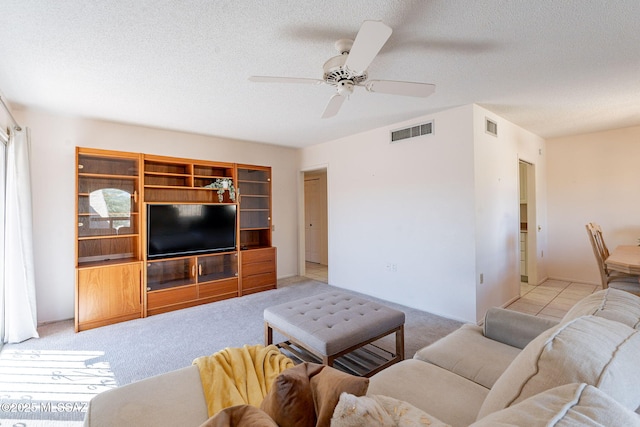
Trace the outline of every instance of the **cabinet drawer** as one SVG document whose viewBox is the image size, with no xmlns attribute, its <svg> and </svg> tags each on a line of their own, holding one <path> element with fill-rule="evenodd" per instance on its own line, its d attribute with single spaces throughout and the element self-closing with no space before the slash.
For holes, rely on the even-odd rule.
<svg viewBox="0 0 640 427">
<path fill-rule="evenodd" d="M 241 253 L 242 259 L 242 263 L 243 267 L 248 264 L 259 262 L 274 262 L 276 258 L 276 247 L 268 248 L 250 250 L 242 251 Z"/>
<path fill-rule="evenodd" d="M 268 261 L 264 262 L 251 263 L 243 266 L 242 271 L 242 277 L 245 278 L 249 276 L 266 273 L 273 272 L 275 271 L 275 261 Z"/>
<path fill-rule="evenodd" d="M 190 286 L 184 286 L 177 288 L 152 292 L 147 293 L 147 305 L 148 309 L 151 309 L 197 299 L 197 289 L 195 285 Z"/>
<path fill-rule="evenodd" d="M 264 288 L 271 286 L 275 288 L 277 283 L 275 271 L 272 272 L 250 276 L 242 279 L 242 287 L 243 293 L 249 292 L 253 289 Z"/>
<path fill-rule="evenodd" d="M 205 298 L 224 295 L 237 296 L 238 288 L 238 278 L 223 280 L 202 284 L 199 285 L 198 292 L 198 298 Z"/>
</svg>

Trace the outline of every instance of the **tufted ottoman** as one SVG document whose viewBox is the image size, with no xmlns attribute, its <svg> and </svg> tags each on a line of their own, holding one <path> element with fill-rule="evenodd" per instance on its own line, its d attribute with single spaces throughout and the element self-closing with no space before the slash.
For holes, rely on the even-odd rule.
<svg viewBox="0 0 640 427">
<path fill-rule="evenodd" d="M 287 340 L 276 345 L 287 350 L 300 360 L 316 361 L 332 367 L 337 360 L 336 367 L 359 375 L 370 376 L 390 365 L 404 359 L 404 313 L 369 300 L 338 291 L 309 297 L 270 307 L 264 310 L 265 332 L 265 345 L 273 344 L 273 330 L 285 336 Z M 383 349 L 371 343 L 395 332 L 395 353 Z"/>
</svg>

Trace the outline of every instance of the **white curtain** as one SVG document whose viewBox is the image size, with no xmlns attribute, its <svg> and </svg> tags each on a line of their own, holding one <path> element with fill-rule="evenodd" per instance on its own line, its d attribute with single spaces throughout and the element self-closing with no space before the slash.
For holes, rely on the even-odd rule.
<svg viewBox="0 0 640 427">
<path fill-rule="evenodd" d="M 5 216 L 6 166 L 6 145 L 8 141 L 8 133 L 0 133 L 0 216 L 0 351 L 4 341 L 4 297 L 4 253 L 5 231 L 4 227 L 5 221 Z M 2 128 L 0 132 L 5 131 Z"/>
<path fill-rule="evenodd" d="M 20 131 L 11 130 L 6 150 L 6 172 L 4 234 L 4 272 L 2 284 L 3 295 L 2 307 L 4 323 L 3 343 L 14 343 L 38 336 L 33 254 L 33 241 L 30 169 L 30 143 L 29 130 L 25 128 Z"/>
</svg>

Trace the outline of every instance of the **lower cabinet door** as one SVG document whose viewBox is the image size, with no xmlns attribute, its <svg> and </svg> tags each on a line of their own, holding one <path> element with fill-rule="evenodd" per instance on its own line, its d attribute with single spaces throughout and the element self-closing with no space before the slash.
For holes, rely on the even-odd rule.
<svg viewBox="0 0 640 427">
<path fill-rule="evenodd" d="M 76 331 L 84 330 L 141 317 L 142 310 L 141 295 L 141 262 L 116 265 L 77 269 L 76 308 Z"/>
</svg>

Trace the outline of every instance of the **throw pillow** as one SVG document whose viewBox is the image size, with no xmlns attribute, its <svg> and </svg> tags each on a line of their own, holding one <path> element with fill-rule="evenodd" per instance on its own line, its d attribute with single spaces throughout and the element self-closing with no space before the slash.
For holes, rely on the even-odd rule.
<svg viewBox="0 0 640 427">
<path fill-rule="evenodd" d="M 640 427 L 640 417 L 635 413 L 624 407 L 602 391 L 592 386 L 582 383 L 572 383 L 545 391 L 508 408 L 493 413 L 472 424 L 470 427 L 493 427 L 498 425 L 505 427 L 514 426 L 545 427 L 551 425 L 558 427 L 590 427 L 613 426 Z"/>
<path fill-rule="evenodd" d="M 232 407 L 226 408 L 219 412 L 204 423 L 199 427 L 279 427 L 264 411 L 250 405 L 238 405 Z"/>
<path fill-rule="evenodd" d="M 640 352 L 640 332 L 618 322 L 591 316 L 584 316 L 557 326 L 543 333 L 528 344 L 499 378 L 489 392 L 479 412 L 477 419 L 520 402 L 529 397 L 554 387 L 570 383 L 585 383 L 598 387 L 629 409 L 634 410 L 640 405 L 640 396 L 637 392 L 637 384 L 640 384 L 640 365 L 637 361 L 637 356 Z"/>
<path fill-rule="evenodd" d="M 566 313 L 561 322 L 564 323 L 579 317 L 586 315 L 590 315 L 620 322 L 636 329 L 640 329 L 640 297 L 618 289 L 609 288 L 604 290 L 598 291 L 584 298 L 577 303 Z"/>
<path fill-rule="evenodd" d="M 316 423 L 315 405 L 310 383 L 310 378 L 318 373 L 323 369 L 322 365 L 303 363 L 284 370 L 275 380 L 260 406 L 280 427 L 315 427 Z"/>
<path fill-rule="evenodd" d="M 366 394 L 369 383 L 369 379 L 348 374 L 331 367 L 325 366 L 318 374 L 312 377 L 310 381 L 315 403 L 317 420 L 316 427 L 329 427 L 332 415 L 342 393 L 345 392 L 357 396 L 362 396 Z"/>
<path fill-rule="evenodd" d="M 412 426 L 450 427 L 434 417 L 406 402 L 386 396 L 378 395 L 356 397 L 347 393 L 342 393 L 331 420 L 331 427 L 407 427 Z"/>
<path fill-rule="evenodd" d="M 390 415 L 371 397 L 364 396 L 358 397 L 348 393 L 342 393 L 334 410 L 330 424 L 331 427 L 365 427 L 369 426 L 392 427 L 396 425 Z"/>
</svg>

